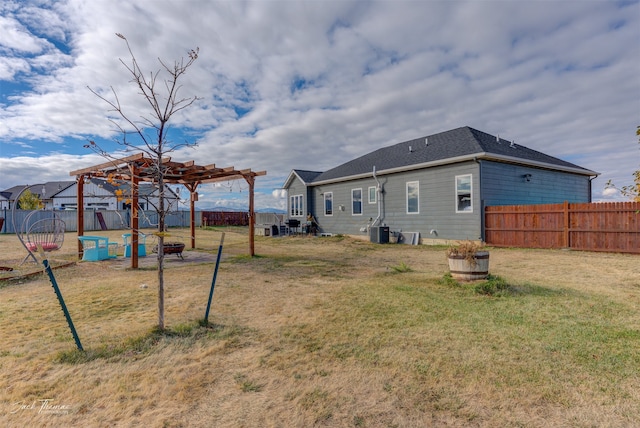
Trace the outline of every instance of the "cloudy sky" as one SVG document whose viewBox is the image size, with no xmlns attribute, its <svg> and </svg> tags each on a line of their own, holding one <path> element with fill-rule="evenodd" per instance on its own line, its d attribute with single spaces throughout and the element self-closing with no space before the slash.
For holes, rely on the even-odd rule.
<svg viewBox="0 0 640 428">
<path fill-rule="evenodd" d="M 143 70 L 150 72 L 160 70 L 159 58 L 171 64 L 198 46 L 200 56 L 184 77 L 181 95 L 201 97 L 196 104 L 173 118 L 171 139 L 197 143 L 197 147 L 172 153 L 174 160 L 267 171 L 268 175 L 257 179 L 256 208 L 284 206 L 284 200 L 273 196 L 293 168 L 323 171 L 380 147 L 463 126 L 470 126 L 602 173 L 594 182 L 594 200 L 613 200 L 618 196 L 603 189 L 610 178 L 620 185 L 632 183 L 632 172 L 640 167 L 640 147 L 635 132 L 640 122 L 640 2 L 607 0 L 341 1 L 69 0 L 2 0 L 0 10 L 0 190 L 16 185 L 71 179 L 68 172 L 106 161 L 83 146 L 92 138 L 109 151 L 118 151 L 109 107 L 87 88 L 106 95 L 112 86 L 126 111 L 135 118 L 148 112 L 119 59 L 128 60 L 127 46 L 115 33 L 125 34 Z M 200 206 L 246 206 L 246 183 L 238 181 L 232 186 L 200 186 Z"/>
</svg>

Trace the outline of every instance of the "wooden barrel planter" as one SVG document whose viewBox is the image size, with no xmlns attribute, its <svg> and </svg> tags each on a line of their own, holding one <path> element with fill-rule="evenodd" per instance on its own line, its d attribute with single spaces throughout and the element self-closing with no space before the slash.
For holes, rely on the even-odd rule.
<svg viewBox="0 0 640 428">
<path fill-rule="evenodd" d="M 470 281 L 486 279 L 488 277 L 489 263 L 489 251 L 477 251 L 472 258 L 464 255 L 449 255 L 448 259 L 451 276 L 455 279 L 459 280 Z"/>
</svg>

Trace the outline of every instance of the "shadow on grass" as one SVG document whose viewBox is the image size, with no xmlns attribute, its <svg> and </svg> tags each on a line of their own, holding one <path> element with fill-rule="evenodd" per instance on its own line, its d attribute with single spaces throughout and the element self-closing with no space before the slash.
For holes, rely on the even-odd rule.
<svg viewBox="0 0 640 428">
<path fill-rule="evenodd" d="M 472 290 L 477 294 L 500 297 L 519 296 L 527 295 L 532 296 L 549 297 L 568 294 L 567 290 L 545 287 L 533 284 L 512 284 L 502 277 L 494 275 L 488 275 L 486 280 L 462 282 L 458 281 L 452 277 L 450 273 L 446 273 L 440 280 L 440 284 L 448 286 Z"/>
<path fill-rule="evenodd" d="M 89 348 L 82 351 L 76 349 L 59 352 L 54 359 L 55 362 L 63 364 L 81 364 L 101 359 L 110 360 L 125 358 L 137 359 L 145 356 L 165 346 L 189 347 L 201 340 L 230 340 L 237 341 L 237 337 L 242 336 L 250 332 L 249 328 L 238 326 L 228 326 L 219 324 L 205 323 L 203 319 L 194 323 L 186 324 L 180 324 L 168 329 L 160 330 L 156 327 L 142 336 L 129 338 L 115 345 L 105 345 L 95 348 Z"/>
</svg>

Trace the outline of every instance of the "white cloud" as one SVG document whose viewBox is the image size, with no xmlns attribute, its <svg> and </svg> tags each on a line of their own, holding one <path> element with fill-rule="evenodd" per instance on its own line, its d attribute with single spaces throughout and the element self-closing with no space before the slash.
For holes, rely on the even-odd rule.
<svg viewBox="0 0 640 428">
<path fill-rule="evenodd" d="M 619 191 L 617 189 L 613 188 L 607 188 L 602 191 L 602 196 L 605 197 L 610 197 L 617 196 L 619 195 Z"/>
<path fill-rule="evenodd" d="M 0 57 L 0 80 L 11 80 L 16 73 L 23 72 L 27 72 L 29 68 L 28 62 L 20 58 L 16 58 Z"/>
<path fill-rule="evenodd" d="M 38 53 L 42 51 L 46 42 L 43 40 L 33 35 L 16 20 L 8 17 L 0 16 L 0 31 L 3 35 L 0 44 L 3 50 L 12 50 L 24 53 L 33 54 Z"/>
<path fill-rule="evenodd" d="M 183 82 L 182 94 L 203 96 L 197 106 L 175 117 L 174 126 L 186 125 L 204 132 L 197 149 L 176 152 L 178 159 L 268 171 L 268 183 L 260 187 L 269 199 L 293 168 L 324 170 L 385 145 L 466 125 L 472 126 L 603 173 L 593 183 L 595 196 L 612 197 L 601 193 L 608 178 L 625 184 L 640 164 L 635 134 L 640 108 L 640 43 L 639 3 L 545 1 L 541 2 L 463 1 L 449 2 L 288 2 L 282 1 L 230 2 L 147 0 L 136 2 L 67 0 L 48 8 L 21 9 L 18 3 L 8 3 L 0 27 L 9 34 L 0 44 L 0 80 L 24 75 L 26 89 L 0 109 L 0 143 L 31 140 L 43 154 L 21 162 L 47 166 L 51 151 L 67 150 L 61 143 L 81 145 L 86 136 L 110 137 L 114 128 L 106 119 L 108 107 L 87 90 L 87 85 L 106 95 L 111 85 L 130 114 L 147 111 L 118 58 L 129 61 L 125 44 L 113 34 L 125 33 L 144 71 L 159 70 L 158 57 L 171 61 L 185 56 L 188 49 L 200 46 L 200 56 Z M 2 148 L 0 167 L 10 164 Z M 82 152 L 72 145 L 67 151 L 76 155 Z M 234 108 L 249 112 L 240 118 Z M 58 169 L 73 170 L 59 162 Z"/>
<path fill-rule="evenodd" d="M 2 175 L 0 175 L 0 188 L 4 189 L 19 184 L 26 184 L 43 183 L 49 181 L 72 181 L 76 179 L 68 174 L 73 170 L 81 169 L 89 165 L 99 164 L 104 162 L 104 158 L 97 155 L 82 156 L 59 154 L 58 155 L 34 157 L 25 156 L 9 158 L 0 157 L 0 171 L 2 171 Z"/>
</svg>

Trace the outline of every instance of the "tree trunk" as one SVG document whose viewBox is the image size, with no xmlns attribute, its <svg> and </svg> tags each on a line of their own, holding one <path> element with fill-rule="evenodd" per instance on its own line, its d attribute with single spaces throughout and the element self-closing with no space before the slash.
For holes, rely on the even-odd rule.
<svg viewBox="0 0 640 428">
<path fill-rule="evenodd" d="M 164 196 L 165 196 L 161 156 L 159 156 L 158 161 L 159 175 L 158 179 L 159 191 L 158 222 L 158 272 L 158 328 L 161 332 L 165 329 L 164 316 L 164 244 L 165 220 Z"/>
</svg>

